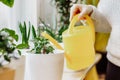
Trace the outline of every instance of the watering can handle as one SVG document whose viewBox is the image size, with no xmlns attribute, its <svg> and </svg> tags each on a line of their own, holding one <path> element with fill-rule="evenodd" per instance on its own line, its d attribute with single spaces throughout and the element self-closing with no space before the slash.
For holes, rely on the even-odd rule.
<svg viewBox="0 0 120 80">
<path fill-rule="evenodd" d="M 93 21 L 91 19 L 88 15 L 83 16 L 85 17 L 88 24 L 91 29 L 91 30 L 93 34 L 93 39 L 95 43 L 95 33 Z M 73 33 L 73 29 L 75 24 L 78 20 L 79 13 L 78 15 L 77 13 L 77 15 L 73 17 L 72 21 L 71 21 L 68 29 L 68 33 Z"/>
</svg>

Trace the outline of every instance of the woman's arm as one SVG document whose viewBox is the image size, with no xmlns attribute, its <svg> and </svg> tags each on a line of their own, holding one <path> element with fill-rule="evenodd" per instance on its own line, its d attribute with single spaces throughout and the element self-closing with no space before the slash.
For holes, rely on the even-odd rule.
<svg viewBox="0 0 120 80">
<path fill-rule="evenodd" d="M 91 5 L 89 5 L 77 4 L 73 5 L 73 7 L 71 8 L 70 17 L 70 21 L 73 17 L 74 16 L 77 14 L 79 14 L 79 17 L 77 18 L 82 19 L 84 15 L 90 15 L 93 20 L 95 26 L 96 32 L 110 32 L 111 31 L 111 27 L 107 20 L 103 15 L 103 14 L 100 13 L 97 9 L 97 8 Z"/>
<path fill-rule="evenodd" d="M 111 26 L 108 21 L 103 14 L 98 11 L 96 7 L 92 6 L 90 6 L 94 9 L 93 10 L 91 14 L 91 17 L 93 20 L 95 26 L 96 32 L 105 32 L 106 33 L 111 32 Z"/>
</svg>

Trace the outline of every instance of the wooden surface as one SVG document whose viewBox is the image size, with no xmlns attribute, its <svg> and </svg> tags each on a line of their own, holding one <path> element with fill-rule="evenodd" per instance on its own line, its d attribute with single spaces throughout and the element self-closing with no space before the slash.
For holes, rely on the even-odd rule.
<svg viewBox="0 0 120 80">
<path fill-rule="evenodd" d="M 90 68 L 91 69 L 90 67 L 86 69 L 78 71 L 74 71 L 67 68 L 66 69 L 66 65 L 64 66 L 63 79 L 61 80 L 80 80 L 81 76 L 86 76 L 85 72 L 86 74 L 87 70 L 88 72 Z M 24 68 L 25 62 L 25 57 L 22 57 L 21 59 L 14 62 L 13 60 L 12 63 L 11 62 L 10 67 L 13 67 L 11 68 L 16 69 L 15 74 L 15 80 L 24 80 L 24 70 L 25 72 Z M 95 63 L 97 63 L 101 58 L 101 54 L 96 54 L 96 56 Z M 12 66 L 15 65 L 17 66 Z M 95 65 L 96 64 L 94 64 L 94 65 Z M 1 80 L 1 79 L 0 78 L 0 80 Z"/>
<path fill-rule="evenodd" d="M 24 76 L 25 66 L 25 58 L 23 55 L 21 58 L 16 60 L 12 60 L 10 64 L 6 65 L 5 66 L 0 68 L 0 80 L 24 80 Z"/>
<path fill-rule="evenodd" d="M 12 60 L 10 64 L 9 65 L 10 68 L 15 69 L 15 75 L 14 80 L 24 80 L 25 66 L 25 56 L 22 56 L 20 59 L 16 60 Z"/>
<path fill-rule="evenodd" d="M 10 68 L 0 68 L 0 80 L 14 80 L 15 72 L 15 70 Z"/>
<path fill-rule="evenodd" d="M 99 62 L 102 56 L 100 56 L 102 55 L 97 53 L 96 56 L 94 64 L 89 67 L 89 68 L 85 69 L 86 70 L 75 71 L 69 70 L 69 69 L 65 67 L 64 69 L 63 78 L 62 80 L 80 80 L 81 77 L 86 76 L 86 72 L 90 71 L 88 70 L 91 69 L 90 67 L 94 67 L 92 66 L 94 65 L 98 62 Z"/>
</svg>

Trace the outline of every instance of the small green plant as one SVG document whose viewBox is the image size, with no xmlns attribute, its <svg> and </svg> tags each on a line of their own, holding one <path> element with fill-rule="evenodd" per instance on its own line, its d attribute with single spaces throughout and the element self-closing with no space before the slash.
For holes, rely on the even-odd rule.
<svg viewBox="0 0 120 80">
<path fill-rule="evenodd" d="M 38 32 L 37 34 L 33 25 L 32 27 L 32 33 L 33 39 L 34 47 L 31 51 L 37 54 L 46 54 L 53 53 L 54 48 L 53 48 L 48 39 L 46 39 L 38 34 L 41 34 L 39 33 L 41 31 L 38 31 Z"/>
<path fill-rule="evenodd" d="M 29 21 L 29 26 L 28 27 L 29 29 L 27 31 L 27 27 L 25 21 L 24 24 L 20 23 L 19 26 L 20 31 L 22 36 L 22 43 L 17 46 L 17 48 L 21 49 L 28 48 L 29 48 L 29 39 L 30 35 L 31 23 Z"/>
<path fill-rule="evenodd" d="M 59 42 L 62 42 L 62 38 L 59 34 L 61 33 L 52 28 L 52 26 L 48 25 L 40 18 L 40 23 L 44 26 L 39 26 L 38 29 L 38 31 L 43 31 L 41 32 L 45 31 L 52 37 Z"/>
<path fill-rule="evenodd" d="M 14 3 L 14 0 L 0 0 L 0 2 L 1 2 L 6 5 L 10 7 L 12 7 Z"/>
<path fill-rule="evenodd" d="M 10 62 L 11 60 L 11 58 L 17 58 L 16 55 L 17 54 L 21 55 L 20 51 L 16 49 L 16 44 L 13 42 L 18 41 L 18 35 L 14 32 L 16 31 L 6 28 L 4 28 L 0 30 L 0 66 L 2 66 L 2 63 L 5 61 Z M 18 52 L 17 53 L 13 51 L 17 50 Z"/>
</svg>

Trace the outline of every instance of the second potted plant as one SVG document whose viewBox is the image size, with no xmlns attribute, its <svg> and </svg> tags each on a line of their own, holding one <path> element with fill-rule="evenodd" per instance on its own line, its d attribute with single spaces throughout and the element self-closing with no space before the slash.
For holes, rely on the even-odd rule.
<svg viewBox="0 0 120 80">
<path fill-rule="evenodd" d="M 18 41 L 18 35 L 14 32 L 16 31 L 6 28 L 2 28 L 4 29 L 0 29 L 0 80 L 14 80 L 15 79 L 17 70 L 14 68 L 13 69 L 13 65 L 15 68 L 16 64 L 12 65 L 11 64 L 10 62 L 13 62 L 13 58 L 16 62 L 17 60 L 16 59 L 20 58 L 21 52 L 18 50 L 17 50 L 16 46 L 15 41 Z M 17 51 L 19 52 L 16 52 Z"/>
<path fill-rule="evenodd" d="M 33 38 L 34 38 L 33 40 L 34 46 L 29 55 L 28 53 L 26 56 L 26 77 L 27 75 L 29 76 L 25 78 L 28 80 L 28 79 L 33 80 L 61 80 L 62 78 L 63 69 L 64 61 L 64 54 L 63 54 L 64 52 L 60 50 L 56 50 L 51 44 L 48 40 L 41 36 L 38 36 L 35 31 L 34 27 L 32 27 Z"/>
</svg>

